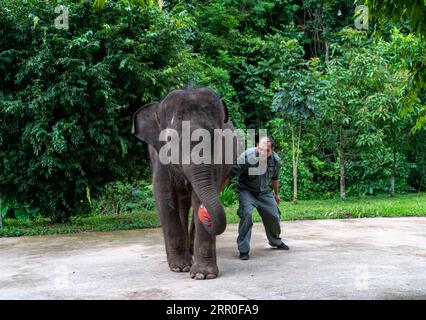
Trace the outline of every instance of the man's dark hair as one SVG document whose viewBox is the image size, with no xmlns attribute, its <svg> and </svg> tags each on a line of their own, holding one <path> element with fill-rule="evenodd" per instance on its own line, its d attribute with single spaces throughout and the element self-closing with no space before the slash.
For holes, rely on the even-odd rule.
<svg viewBox="0 0 426 320">
<path fill-rule="evenodd" d="M 272 136 L 267 136 L 268 139 L 271 143 L 271 148 L 274 149 L 275 149 L 276 143 L 274 139 L 273 140 Z"/>
</svg>

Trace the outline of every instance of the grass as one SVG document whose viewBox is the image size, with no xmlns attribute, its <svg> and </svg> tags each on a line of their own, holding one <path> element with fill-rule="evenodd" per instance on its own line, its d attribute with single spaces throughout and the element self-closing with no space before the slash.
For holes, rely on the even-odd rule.
<svg viewBox="0 0 426 320">
<path fill-rule="evenodd" d="M 352 197 L 342 201 L 340 199 L 299 201 L 298 205 L 294 205 L 290 202 L 282 202 L 279 206 L 281 213 L 281 220 L 305 220 L 328 219 L 358 218 L 375 217 L 396 217 L 419 216 L 426 216 L 426 193 L 421 193 L 417 194 L 398 195 L 392 198 L 388 196 L 374 196 Z M 230 209 L 228 221 L 233 222 L 238 222 L 239 217 L 235 214 L 237 207 Z M 262 221 L 258 214 L 254 214 L 253 219 L 256 222 Z"/>
<path fill-rule="evenodd" d="M 338 199 L 328 200 L 321 200 L 301 201 L 296 206 L 289 202 L 282 202 L 279 206 L 282 214 L 281 220 L 329 219 L 348 218 L 426 216 L 426 193 L 401 195 L 391 198 L 387 196 L 361 197 L 353 197 L 343 201 Z M 69 223 L 63 224 L 52 224 L 49 219 L 38 219 L 31 221 L 23 222 L 13 219 L 5 219 L 3 228 L 0 232 L 0 237 L 32 236 L 36 235 L 63 234 L 96 231 L 108 231 L 137 229 L 159 227 L 158 215 L 153 211 L 130 213 L 116 215 L 95 215 L 84 217 L 73 217 Z M 237 223 L 239 219 L 236 213 L 238 205 L 226 208 L 228 223 Z M 262 221 L 256 211 L 252 217 L 255 222 Z"/>
<path fill-rule="evenodd" d="M 84 217 L 73 217 L 69 223 L 61 223 L 53 224 L 47 218 L 30 221 L 19 221 L 15 219 L 5 219 L 3 229 L 0 229 L 0 237 L 34 236 L 37 235 L 62 234 L 66 234 L 82 232 L 128 230 L 134 229 L 153 228 L 159 226 L 158 217 L 156 212 L 139 212 L 117 215 L 95 215 Z"/>
</svg>

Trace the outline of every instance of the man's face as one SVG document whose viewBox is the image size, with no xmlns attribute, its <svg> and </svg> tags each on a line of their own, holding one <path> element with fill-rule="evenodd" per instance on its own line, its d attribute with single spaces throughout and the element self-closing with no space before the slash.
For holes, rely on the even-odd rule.
<svg viewBox="0 0 426 320">
<path fill-rule="evenodd" d="M 258 146 L 259 158 L 264 159 L 265 159 L 271 155 L 272 151 L 272 147 L 271 142 L 266 138 L 262 138 L 258 144 Z"/>
</svg>

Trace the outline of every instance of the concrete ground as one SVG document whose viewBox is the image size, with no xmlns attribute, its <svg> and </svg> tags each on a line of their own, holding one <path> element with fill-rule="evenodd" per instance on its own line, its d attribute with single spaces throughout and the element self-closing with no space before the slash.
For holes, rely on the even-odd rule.
<svg viewBox="0 0 426 320">
<path fill-rule="evenodd" d="M 217 279 L 200 281 L 190 279 L 189 273 L 172 273 L 168 268 L 160 229 L 79 234 L 75 235 L 11 238 L 0 238 L 0 299 L 321 299 L 426 299 L 426 218 L 386 218 L 282 222 L 284 240 L 292 248 L 288 252 L 271 249 L 268 245 L 262 224 L 255 224 L 252 239 L 251 260 L 239 261 L 235 243 L 238 225 L 228 225 L 226 232 L 217 238 L 218 265 L 221 273 Z"/>
</svg>

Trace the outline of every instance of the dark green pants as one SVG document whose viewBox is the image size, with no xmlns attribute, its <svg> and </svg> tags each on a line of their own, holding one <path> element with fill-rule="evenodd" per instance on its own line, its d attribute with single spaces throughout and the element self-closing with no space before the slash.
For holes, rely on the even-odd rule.
<svg viewBox="0 0 426 320">
<path fill-rule="evenodd" d="M 238 233 L 239 233 L 237 240 L 238 250 L 241 252 L 250 252 L 250 247 L 251 231 L 253 226 L 252 217 L 253 209 L 256 208 L 262 219 L 265 229 L 267 238 L 271 246 L 279 246 L 282 242 L 280 235 L 281 231 L 280 224 L 280 213 L 272 192 L 273 191 L 264 192 L 257 194 L 244 189 L 238 189 L 239 204 L 238 215 L 240 218 Z"/>
</svg>

